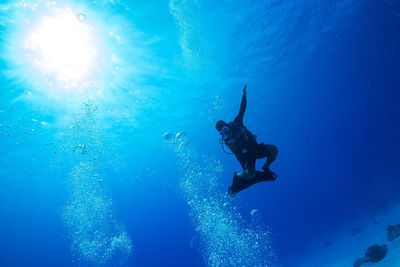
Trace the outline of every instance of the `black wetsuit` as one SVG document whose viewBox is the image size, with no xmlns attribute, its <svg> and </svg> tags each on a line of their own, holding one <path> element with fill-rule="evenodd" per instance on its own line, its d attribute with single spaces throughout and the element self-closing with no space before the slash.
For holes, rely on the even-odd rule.
<svg viewBox="0 0 400 267">
<path fill-rule="evenodd" d="M 231 136 L 224 136 L 224 142 L 233 153 L 242 166 L 243 170 L 252 173 L 249 180 L 238 179 L 235 174 L 232 186 L 229 190 L 235 193 L 246 188 L 255 183 L 263 181 L 270 181 L 275 180 L 276 176 L 273 172 L 269 171 L 269 165 L 275 160 L 278 151 L 276 146 L 262 143 L 258 144 L 253 134 L 248 130 L 246 128 L 243 123 L 243 119 L 247 104 L 247 99 L 245 94 L 243 94 L 239 113 L 232 122 L 228 122 L 228 127 L 232 133 Z M 265 171 L 256 171 L 255 168 L 256 160 L 264 157 L 268 157 Z M 240 185 L 237 184 L 239 180 Z"/>
</svg>

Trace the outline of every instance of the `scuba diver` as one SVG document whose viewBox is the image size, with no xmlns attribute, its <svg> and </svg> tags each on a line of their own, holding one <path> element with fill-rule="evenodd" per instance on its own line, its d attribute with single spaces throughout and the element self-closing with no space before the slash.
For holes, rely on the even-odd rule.
<svg viewBox="0 0 400 267">
<path fill-rule="evenodd" d="M 240 191 L 247 188 L 252 185 L 264 181 L 276 181 L 277 175 L 269 169 L 270 164 L 276 159 L 278 152 L 277 146 L 262 143 L 258 144 L 256 138 L 258 137 L 254 135 L 243 125 L 243 119 L 247 103 L 247 83 L 243 89 L 243 94 L 239 113 L 232 122 L 227 123 L 221 119 L 216 123 L 215 128 L 221 134 L 220 142 L 225 153 L 231 154 L 224 150 L 224 144 L 230 149 L 242 166 L 243 171 L 234 173 L 232 184 L 228 189 L 229 195 L 233 197 Z M 256 171 L 255 166 L 256 160 L 267 157 L 267 160 L 263 167 L 263 171 Z"/>
</svg>

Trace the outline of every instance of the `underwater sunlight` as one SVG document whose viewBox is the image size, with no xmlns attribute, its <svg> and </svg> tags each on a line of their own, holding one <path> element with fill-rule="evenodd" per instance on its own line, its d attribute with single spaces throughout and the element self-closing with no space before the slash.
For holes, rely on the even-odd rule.
<svg viewBox="0 0 400 267">
<path fill-rule="evenodd" d="M 105 27 L 101 17 L 95 10 L 74 2 L 62 2 L 48 1 L 28 2 L 22 1 L 17 4 L 9 5 L 3 8 L 3 12 L 10 13 L 10 29 L 4 33 L 5 41 L 3 45 L 3 55 L 9 65 L 8 75 L 16 77 L 28 88 L 34 89 L 29 91 L 35 96 L 39 90 L 45 97 L 56 98 L 70 98 L 81 103 L 75 96 L 86 97 L 103 92 L 104 87 L 109 80 L 108 74 L 115 65 L 116 53 L 112 47 L 113 36 L 111 36 L 109 28 Z M 42 101 L 41 105 L 47 103 Z"/>
<path fill-rule="evenodd" d="M 73 14 L 71 9 L 67 9 L 63 12 L 59 11 L 60 14 L 43 18 L 33 29 L 26 41 L 26 47 L 33 52 L 32 63 L 35 67 L 39 68 L 47 75 L 54 76 L 60 81 L 69 81 L 77 83 L 82 77 L 88 73 L 95 63 L 96 51 L 90 29 L 89 25 L 85 24 L 85 16 L 82 14 L 77 15 Z"/>
</svg>

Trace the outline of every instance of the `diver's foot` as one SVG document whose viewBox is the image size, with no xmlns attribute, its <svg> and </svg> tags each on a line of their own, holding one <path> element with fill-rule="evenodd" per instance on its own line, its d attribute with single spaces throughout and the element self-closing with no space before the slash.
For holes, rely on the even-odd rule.
<svg viewBox="0 0 400 267">
<path fill-rule="evenodd" d="M 265 174 L 273 176 L 272 177 L 272 181 L 275 181 L 277 179 L 278 175 L 272 171 L 268 169 L 269 170 L 265 171 Z"/>
<path fill-rule="evenodd" d="M 264 172 L 267 176 L 271 176 L 272 178 L 272 180 L 271 181 L 277 180 L 275 179 L 279 176 L 277 174 L 270 170 L 268 165 L 266 163 L 263 167 Z"/>
</svg>

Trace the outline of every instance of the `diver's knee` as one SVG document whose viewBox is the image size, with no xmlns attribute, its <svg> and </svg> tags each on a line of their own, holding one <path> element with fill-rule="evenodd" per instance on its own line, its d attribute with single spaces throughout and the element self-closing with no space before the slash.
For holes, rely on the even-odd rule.
<svg viewBox="0 0 400 267">
<path fill-rule="evenodd" d="M 278 154 L 278 150 L 277 146 L 273 145 L 267 145 L 267 153 L 268 157 L 269 157 L 274 160 L 277 156 Z"/>
<path fill-rule="evenodd" d="M 273 145 L 272 144 L 271 150 L 272 148 L 272 154 L 276 157 L 278 154 L 278 150 L 277 146 Z"/>
</svg>

